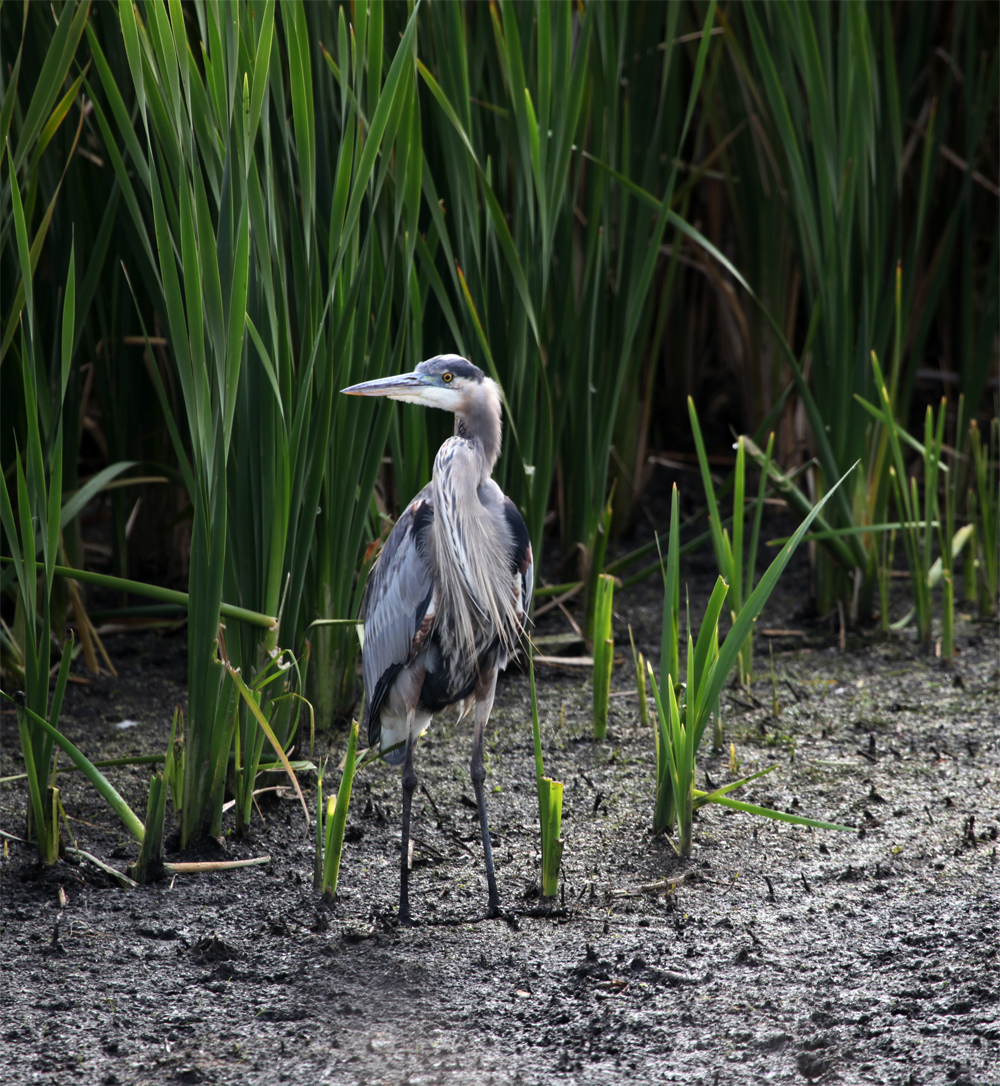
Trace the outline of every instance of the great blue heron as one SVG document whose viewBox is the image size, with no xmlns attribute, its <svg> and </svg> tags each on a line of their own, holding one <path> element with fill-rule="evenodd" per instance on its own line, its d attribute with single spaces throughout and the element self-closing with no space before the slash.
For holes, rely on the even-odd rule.
<svg viewBox="0 0 1000 1086">
<path fill-rule="evenodd" d="M 487 819 L 483 749 L 485 729 L 493 704 L 498 670 L 505 668 L 526 620 L 533 586 L 533 561 L 528 531 L 516 507 L 490 476 L 501 450 L 501 400 L 499 387 L 471 362 L 454 355 L 440 355 L 419 364 L 414 372 L 358 384 L 342 391 L 351 395 L 380 396 L 454 412 L 456 434 L 443 443 L 435 459 L 431 482 L 415 497 L 394 526 L 371 573 L 361 608 L 364 633 L 362 656 L 369 746 L 378 744 L 389 764 L 402 764 L 402 844 L 399 920 L 410 923 L 408 888 L 410 811 L 417 778 L 413 765 L 414 746 L 436 712 L 474 697 L 475 711 L 471 773 L 481 828 L 489 893 L 489 916 L 500 912 Z"/>
</svg>

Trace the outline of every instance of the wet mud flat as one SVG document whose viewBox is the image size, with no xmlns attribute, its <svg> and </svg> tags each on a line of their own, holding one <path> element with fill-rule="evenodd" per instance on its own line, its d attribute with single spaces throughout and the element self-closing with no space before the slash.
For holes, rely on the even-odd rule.
<svg viewBox="0 0 1000 1086">
<path fill-rule="evenodd" d="M 394 923 L 399 861 L 399 771 L 369 768 L 355 782 L 338 902 L 328 909 L 312 890 L 313 847 L 299 803 L 267 793 L 251 841 L 228 840 L 228 859 L 270 854 L 270 865 L 219 874 L 177 877 L 134 891 L 118 889 L 95 867 L 62 862 L 41 872 L 28 846 L 11 841 L 3 861 L 0 969 L 0 1083 L 496 1083 L 801 1083 L 1000 1084 L 1000 740 L 996 625 L 959 619 L 957 663 L 949 670 L 904 639 L 849 634 L 845 653 L 829 630 L 794 615 L 804 587 L 800 572 L 760 621 L 805 633 L 773 641 L 774 685 L 765 637 L 759 637 L 753 689 L 727 689 L 723 701 L 726 750 L 703 757 L 698 774 L 718 783 L 777 762 L 782 768 L 741 792 L 746 801 L 855 826 L 852 834 L 812 831 L 710 807 L 696 821 L 692 859 L 680 862 L 666 839 L 651 836 L 653 744 L 639 720 L 630 661 L 616 669 L 608 739 L 592 742 L 589 675 L 585 670 L 539 669 L 539 693 L 546 772 L 565 783 L 563 889 L 551 906 L 537 899 L 538 831 L 527 677 L 512 668 L 501 681 L 487 743 L 491 832 L 506 920 L 484 920 L 486 889 L 469 769 L 472 730 L 442 716 L 419 746 L 411 899 L 418 926 L 400 930 Z M 92 758 L 163 751 L 174 704 L 184 700 L 184 637 L 142 633 L 108 638 L 119 676 L 70 687 L 62 726 Z M 133 843 L 77 774 L 64 774 L 59 785 L 78 845 L 122 869 L 136 855 Z M 627 648 L 627 625 L 655 661 L 659 637 L 657 592 L 623 594 L 616 604 L 616 643 Z M 25 796 L 19 784 L 0 785 L 0 828 L 21 834 Z M 110 771 L 135 810 L 145 810 L 148 766 Z M 21 772 L 14 721 L 4 713 L 0 775 Z M 317 757 L 343 755 L 343 733 L 318 738 Z M 214 845 L 183 858 L 222 858 Z"/>
</svg>

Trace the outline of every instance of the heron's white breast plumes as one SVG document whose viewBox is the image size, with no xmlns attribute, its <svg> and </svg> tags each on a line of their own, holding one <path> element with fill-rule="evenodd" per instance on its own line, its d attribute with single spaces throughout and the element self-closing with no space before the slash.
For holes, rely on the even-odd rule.
<svg viewBox="0 0 1000 1086">
<path fill-rule="evenodd" d="M 432 484 L 435 510 L 433 534 L 441 606 L 439 611 L 461 657 L 472 659 L 477 653 L 477 642 L 490 641 L 497 635 L 508 654 L 514 650 L 521 624 L 509 568 L 512 540 L 504 514 L 502 491 L 488 478 L 481 484 L 481 454 L 472 442 L 459 437 L 444 442 L 436 458 Z"/>
</svg>

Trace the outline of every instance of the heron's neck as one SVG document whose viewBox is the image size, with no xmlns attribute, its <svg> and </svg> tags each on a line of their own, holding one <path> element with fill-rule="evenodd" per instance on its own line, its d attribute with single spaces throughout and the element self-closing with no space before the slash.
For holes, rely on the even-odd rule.
<svg viewBox="0 0 1000 1086">
<path fill-rule="evenodd" d="M 500 454 L 502 437 L 501 408 L 499 390 L 493 382 L 488 379 L 483 381 L 485 395 L 455 415 L 455 435 L 477 442 L 481 446 L 484 462 L 483 481 L 490 476 Z"/>
</svg>

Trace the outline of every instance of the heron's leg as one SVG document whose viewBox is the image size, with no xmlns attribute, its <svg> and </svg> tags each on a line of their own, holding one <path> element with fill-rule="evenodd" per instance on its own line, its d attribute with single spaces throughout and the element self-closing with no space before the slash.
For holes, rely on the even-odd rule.
<svg viewBox="0 0 1000 1086">
<path fill-rule="evenodd" d="M 399 921 L 404 924 L 411 924 L 411 919 L 408 894 L 410 823 L 412 797 L 417 783 L 417 777 L 413 765 L 413 757 L 416 738 L 414 734 L 414 719 L 415 711 L 413 707 L 407 707 L 407 738 L 402 775 L 402 824 L 401 839 L 402 847 L 400 880 Z"/>
<path fill-rule="evenodd" d="M 500 902 L 496 884 L 489 831 L 484 785 L 486 774 L 483 752 L 485 731 L 494 700 L 497 672 L 495 666 L 482 679 L 475 692 L 475 723 L 471 769 L 471 776 L 478 808 L 484 851 L 489 894 L 488 915 L 492 917 L 500 914 Z"/>
</svg>

